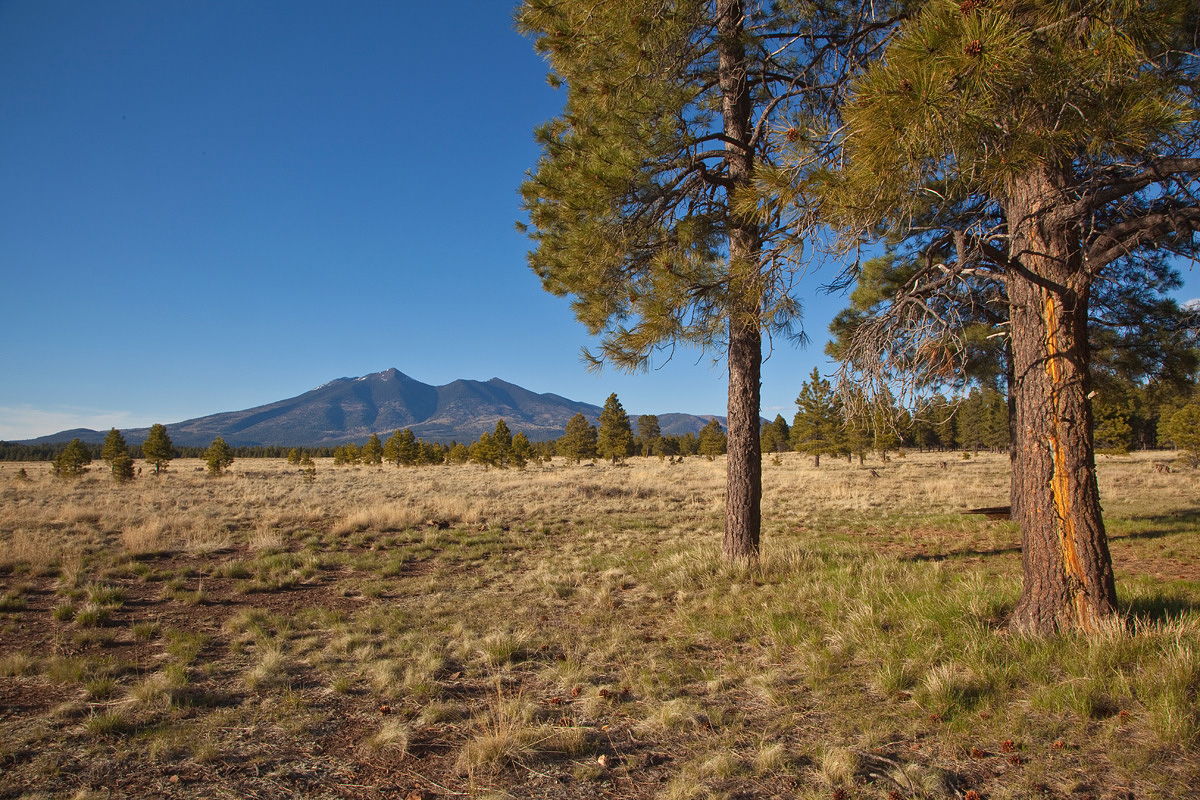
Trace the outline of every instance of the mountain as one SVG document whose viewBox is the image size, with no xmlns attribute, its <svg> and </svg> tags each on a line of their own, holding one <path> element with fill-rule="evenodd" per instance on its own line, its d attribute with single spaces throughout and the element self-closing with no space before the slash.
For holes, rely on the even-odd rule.
<svg viewBox="0 0 1200 800">
<path fill-rule="evenodd" d="M 503 418 L 512 431 L 523 431 L 532 441 L 558 438 L 571 417 L 580 412 L 595 423 L 603 409 L 599 406 L 575 401 L 553 394 L 539 394 L 496 378 L 487 381 L 459 380 L 437 387 L 415 380 L 395 368 L 356 378 L 339 378 L 295 397 L 245 410 L 220 413 L 166 425 L 173 443 L 180 446 L 206 446 L 219 435 L 232 446 L 276 445 L 293 446 L 321 446 L 364 441 L 374 432 L 385 438 L 394 430 L 408 428 L 426 441 L 473 441 Z M 662 433 L 674 435 L 698 431 L 713 417 L 663 413 L 659 418 Z M 91 443 L 102 442 L 106 432 L 77 429 L 25 441 L 27 445 L 66 441 L 75 438 Z M 132 444 L 143 442 L 148 428 L 122 430 L 125 440 Z M 635 431 L 638 418 L 630 415 Z"/>
</svg>

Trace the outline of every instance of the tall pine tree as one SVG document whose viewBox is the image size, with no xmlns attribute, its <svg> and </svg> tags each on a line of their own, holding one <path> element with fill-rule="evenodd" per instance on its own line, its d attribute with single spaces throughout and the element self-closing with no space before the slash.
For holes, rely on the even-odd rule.
<svg viewBox="0 0 1200 800">
<path fill-rule="evenodd" d="M 611 459 L 613 465 L 624 459 L 630 452 L 633 441 L 632 428 L 628 417 L 616 394 L 612 393 L 607 399 L 599 419 L 599 428 L 597 434 L 597 451 L 601 457 Z"/>
<path fill-rule="evenodd" d="M 858 3 L 749 3 L 742 0 L 525 0 L 518 22 L 551 64 L 551 82 L 568 88 L 564 112 L 537 132 L 544 153 L 522 191 L 534 248 L 529 262 L 549 292 L 572 296 L 572 310 L 601 344 L 590 360 L 630 370 L 646 369 L 656 351 L 682 344 L 725 352 L 728 370 L 728 452 L 723 553 L 731 561 L 757 558 L 761 525 L 760 380 L 763 335 L 790 334 L 801 309 L 790 291 L 799 274 L 802 240 L 815 228 L 808 210 L 761 195 L 756 177 L 775 168 L 781 150 L 797 146 L 810 117 L 827 115 L 829 96 L 875 30 Z"/>
<path fill-rule="evenodd" d="M 809 380 L 803 383 L 801 390 L 795 401 L 798 408 L 790 432 L 791 449 L 813 456 L 815 467 L 819 467 L 821 454 L 834 454 L 848 451 L 844 439 L 842 409 L 829 381 L 821 377 L 818 369 L 814 368 Z"/>
</svg>

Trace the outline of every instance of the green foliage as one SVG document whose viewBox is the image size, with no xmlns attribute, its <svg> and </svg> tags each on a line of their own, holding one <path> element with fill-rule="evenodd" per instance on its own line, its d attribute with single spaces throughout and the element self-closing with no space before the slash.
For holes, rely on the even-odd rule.
<svg viewBox="0 0 1200 800">
<path fill-rule="evenodd" d="M 924 215 L 929 200 L 911 189 L 943 176 L 952 180 L 942 186 L 952 199 L 975 194 L 1002 197 L 1010 190 L 1010 180 L 1042 165 L 1079 161 L 1084 175 L 1101 163 L 1135 164 L 1156 153 L 1176 150 L 1195 122 L 1195 98 L 1188 95 L 1195 21 L 1190 3 L 1163 1 L 1150 6 L 1113 1 L 1085 3 L 1086 14 L 1072 4 L 1041 0 L 1025 3 L 978 3 L 966 12 L 958 1 L 933 0 L 905 25 L 888 49 L 887 60 L 869 70 L 856 84 L 854 101 L 846 111 L 853 157 L 846 174 L 856 187 L 882 190 L 861 208 L 898 224 L 911 212 Z M 885 164 L 886 171 L 871 177 L 864 171 Z"/>
<path fill-rule="evenodd" d="M 1093 435 L 1096 452 L 1111 454 L 1124 454 L 1128 452 L 1131 443 L 1132 429 L 1129 423 L 1129 410 L 1120 406 L 1101 403 L 1093 403 L 1094 430 Z"/>
<path fill-rule="evenodd" d="M 300 467 L 303 478 L 306 483 L 311 483 L 315 482 L 316 474 L 316 470 L 315 463 L 306 452 L 297 462 Z"/>
<path fill-rule="evenodd" d="M 397 465 L 413 466 L 417 464 L 421 455 L 421 448 L 416 437 L 408 427 L 402 430 L 396 430 L 384 445 L 382 454 L 384 460 Z"/>
<path fill-rule="evenodd" d="M 760 445 L 763 453 L 773 453 L 786 452 L 792 449 L 790 441 L 791 429 L 781 414 L 777 414 L 773 421 L 763 423 L 760 432 Z"/>
<path fill-rule="evenodd" d="M 558 453 L 578 463 L 584 459 L 593 459 L 597 457 L 597 441 L 598 437 L 596 428 L 588 422 L 582 413 L 577 413 L 567 423 L 564 434 L 559 440 L 557 446 Z"/>
<path fill-rule="evenodd" d="M 418 445 L 420 454 L 419 458 L 420 464 L 431 465 L 441 464 L 445 462 L 448 449 L 436 443 L 427 442 L 418 438 Z"/>
<path fill-rule="evenodd" d="M 301 451 L 297 448 L 292 448 L 288 451 L 287 462 L 290 465 L 298 465 L 301 463 L 302 457 Z"/>
<path fill-rule="evenodd" d="M 833 454 L 847 451 L 843 433 L 843 416 L 841 407 L 829 381 L 821 377 L 818 369 L 814 368 L 808 381 L 804 382 L 796 401 L 798 409 L 790 430 L 790 443 L 793 450 L 813 456 L 815 464 L 819 466 L 820 456 L 824 454 Z"/>
<path fill-rule="evenodd" d="M 484 432 L 469 448 L 470 460 L 486 467 L 500 465 L 500 450 L 490 433 Z"/>
<path fill-rule="evenodd" d="M 378 465 L 382 463 L 383 457 L 383 446 L 377 434 L 372 433 L 363 447 L 361 453 L 361 457 L 362 463 L 369 465 Z"/>
<path fill-rule="evenodd" d="M 633 436 L 631 425 L 627 415 L 616 394 L 612 392 L 607 399 L 599 419 L 600 424 L 597 434 L 597 452 L 601 457 L 610 459 L 614 465 L 632 452 Z"/>
<path fill-rule="evenodd" d="M 485 433 L 467 448 L 463 449 L 459 446 L 452 447 L 445 456 L 438 449 L 435 463 L 439 463 L 445 458 L 460 464 L 469 459 L 486 467 L 493 466 L 505 468 L 511 465 L 523 469 L 533 455 L 533 448 L 522 431 L 514 437 L 504 419 L 499 419 L 492 433 Z"/>
<path fill-rule="evenodd" d="M 495 451 L 495 462 L 499 467 L 507 466 L 510 459 L 513 440 L 513 435 L 503 419 L 498 419 L 491 437 L 491 444 Z"/>
<path fill-rule="evenodd" d="M 124 483 L 133 479 L 135 475 L 135 467 L 133 457 L 127 452 L 122 452 L 113 457 L 111 464 L 111 473 L 114 480 L 119 483 Z"/>
<path fill-rule="evenodd" d="M 951 449 L 957 446 L 955 409 L 942 394 L 936 394 L 929 403 L 913 417 L 911 431 L 912 443 L 921 450 L 942 450 Z M 1007 412 L 1005 421 L 1007 425 Z"/>
<path fill-rule="evenodd" d="M 166 470 L 170 461 L 174 457 L 173 446 L 165 426 L 161 424 L 152 425 L 142 446 L 143 458 L 153 466 L 156 475 Z"/>
<path fill-rule="evenodd" d="M 784 153 L 804 148 L 805 133 L 830 114 L 829 95 L 844 83 L 844 73 L 887 27 L 871 25 L 857 4 L 744 3 L 737 0 L 662 2 L 655 0 L 526 0 L 517 13 L 518 25 L 551 65 L 550 82 L 568 88 L 562 114 L 536 131 L 543 154 L 521 190 L 533 248 L 528 261 L 548 293 L 570 297 L 575 316 L 599 342 L 597 352 L 583 351 L 594 367 L 609 363 L 630 372 L 647 368 L 655 352 L 679 344 L 727 352 L 734 450 L 728 464 L 730 492 L 724 546 L 727 558 L 757 558 L 760 531 L 761 469 L 757 443 L 763 333 L 790 336 L 801 309 L 792 292 L 818 220 L 809 203 L 782 201 L 808 184 L 809 168 L 794 164 L 785 176 L 778 167 Z M 604 455 L 620 459 L 619 442 L 603 442 Z M 776 180 L 757 180 L 773 171 Z"/>
<path fill-rule="evenodd" d="M 996 389 L 972 389 L 966 399 L 960 403 L 957 413 L 957 441 L 960 446 L 975 451 L 982 449 L 1000 450 L 1008 446 L 1009 440 L 1008 409 L 1005 397 Z"/>
<path fill-rule="evenodd" d="M 658 417 L 652 414 L 645 414 L 638 417 L 638 433 L 636 443 L 636 448 L 644 457 L 654 454 L 662 435 L 660 429 Z"/>
<path fill-rule="evenodd" d="M 101 459 L 111 466 L 115 458 L 119 455 L 124 453 L 128 454 L 128 446 L 121 432 L 114 427 L 107 434 L 101 450 Z"/>
<path fill-rule="evenodd" d="M 91 455 L 80 439 L 75 438 L 66 446 L 54 461 L 52 467 L 52 472 L 56 477 L 69 478 L 77 477 L 87 471 L 87 467 L 92 461 Z"/>
<path fill-rule="evenodd" d="M 715 457 L 726 453 L 727 437 L 719 422 L 714 418 L 709 421 L 699 433 L 697 452 L 711 460 Z"/>
<path fill-rule="evenodd" d="M 1166 429 L 1167 434 L 1174 445 L 1179 448 L 1188 464 L 1194 468 L 1200 465 L 1200 404 L 1191 403 L 1179 410 L 1171 417 Z"/>
<path fill-rule="evenodd" d="M 222 437 L 217 437 L 205 451 L 204 458 L 209 474 L 218 478 L 234 461 L 233 451 Z"/>
<path fill-rule="evenodd" d="M 523 469 L 529 461 L 536 456 L 535 452 L 524 432 L 519 432 L 513 437 L 509 455 L 509 460 L 512 465 L 519 469 Z"/>
<path fill-rule="evenodd" d="M 134 464 L 124 437 L 116 428 L 112 428 L 106 436 L 101 452 L 101 457 L 109 466 L 111 475 L 116 482 L 121 483 L 131 480 L 134 476 Z"/>
</svg>

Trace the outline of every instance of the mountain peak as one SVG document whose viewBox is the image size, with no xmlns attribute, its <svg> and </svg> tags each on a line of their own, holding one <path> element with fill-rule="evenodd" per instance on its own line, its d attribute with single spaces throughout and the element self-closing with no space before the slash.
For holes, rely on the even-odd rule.
<svg viewBox="0 0 1200 800">
<path fill-rule="evenodd" d="M 558 395 L 537 393 L 495 377 L 485 382 L 459 379 L 438 388 L 418 381 L 393 368 L 355 378 L 340 377 L 298 396 L 245 410 L 220 413 L 166 425 L 172 440 L 178 446 L 206 446 L 219 435 L 232 446 L 330 446 L 352 441 L 363 443 L 373 432 L 382 436 L 406 427 L 429 442 L 471 441 L 492 430 L 502 417 L 512 431 L 523 431 L 532 441 L 561 437 L 567 421 L 577 413 L 596 421 L 602 410 L 599 406 L 571 400 Z M 103 442 L 104 432 L 77 430 L 27 441 L 33 443 L 66 441 L 77 436 L 86 442 Z M 702 428 L 706 419 L 679 414 L 679 425 L 662 425 L 664 433 L 681 433 Z M 123 431 L 130 444 L 144 441 L 148 428 Z"/>
</svg>

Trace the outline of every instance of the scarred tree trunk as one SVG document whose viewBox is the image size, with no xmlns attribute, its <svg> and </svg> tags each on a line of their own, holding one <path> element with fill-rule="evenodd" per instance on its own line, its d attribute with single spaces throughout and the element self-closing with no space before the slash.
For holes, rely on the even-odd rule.
<svg viewBox="0 0 1200 800">
<path fill-rule="evenodd" d="M 1101 620 L 1116 610 L 1115 587 L 1098 494 L 1092 444 L 1087 329 L 1090 278 L 1082 261 L 1081 250 L 1070 225 L 1055 214 L 1063 205 L 1061 176 L 1045 167 L 1009 183 L 1007 216 L 1012 236 L 1008 279 L 1017 437 L 1013 481 L 1014 514 L 1022 529 L 1023 591 L 1011 621 L 1015 628 L 1029 633 L 1046 634 L 1073 630 L 1096 631 Z"/>
<path fill-rule="evenodd" d="M 749 88 L 743 32 L 743 8 L 741 0 L 719 0 L 717 6 L 719 69 L 728 176 L 729 213 L 728 358 L 729 388 L 727 410 L 727 484 L 723 555 L 728 561 L 756 560 L 759 550 L 761 520 L 761 454 L 759 434 L 761 335 L 759 316 L 762 277 L 759 268 L 760 241 L 756 225 L 733 210 L 732 195 L 749 187 L 753 177 L 753 164 L 749 146 L 752 129 L 752 100 Z"/>
</svg>

